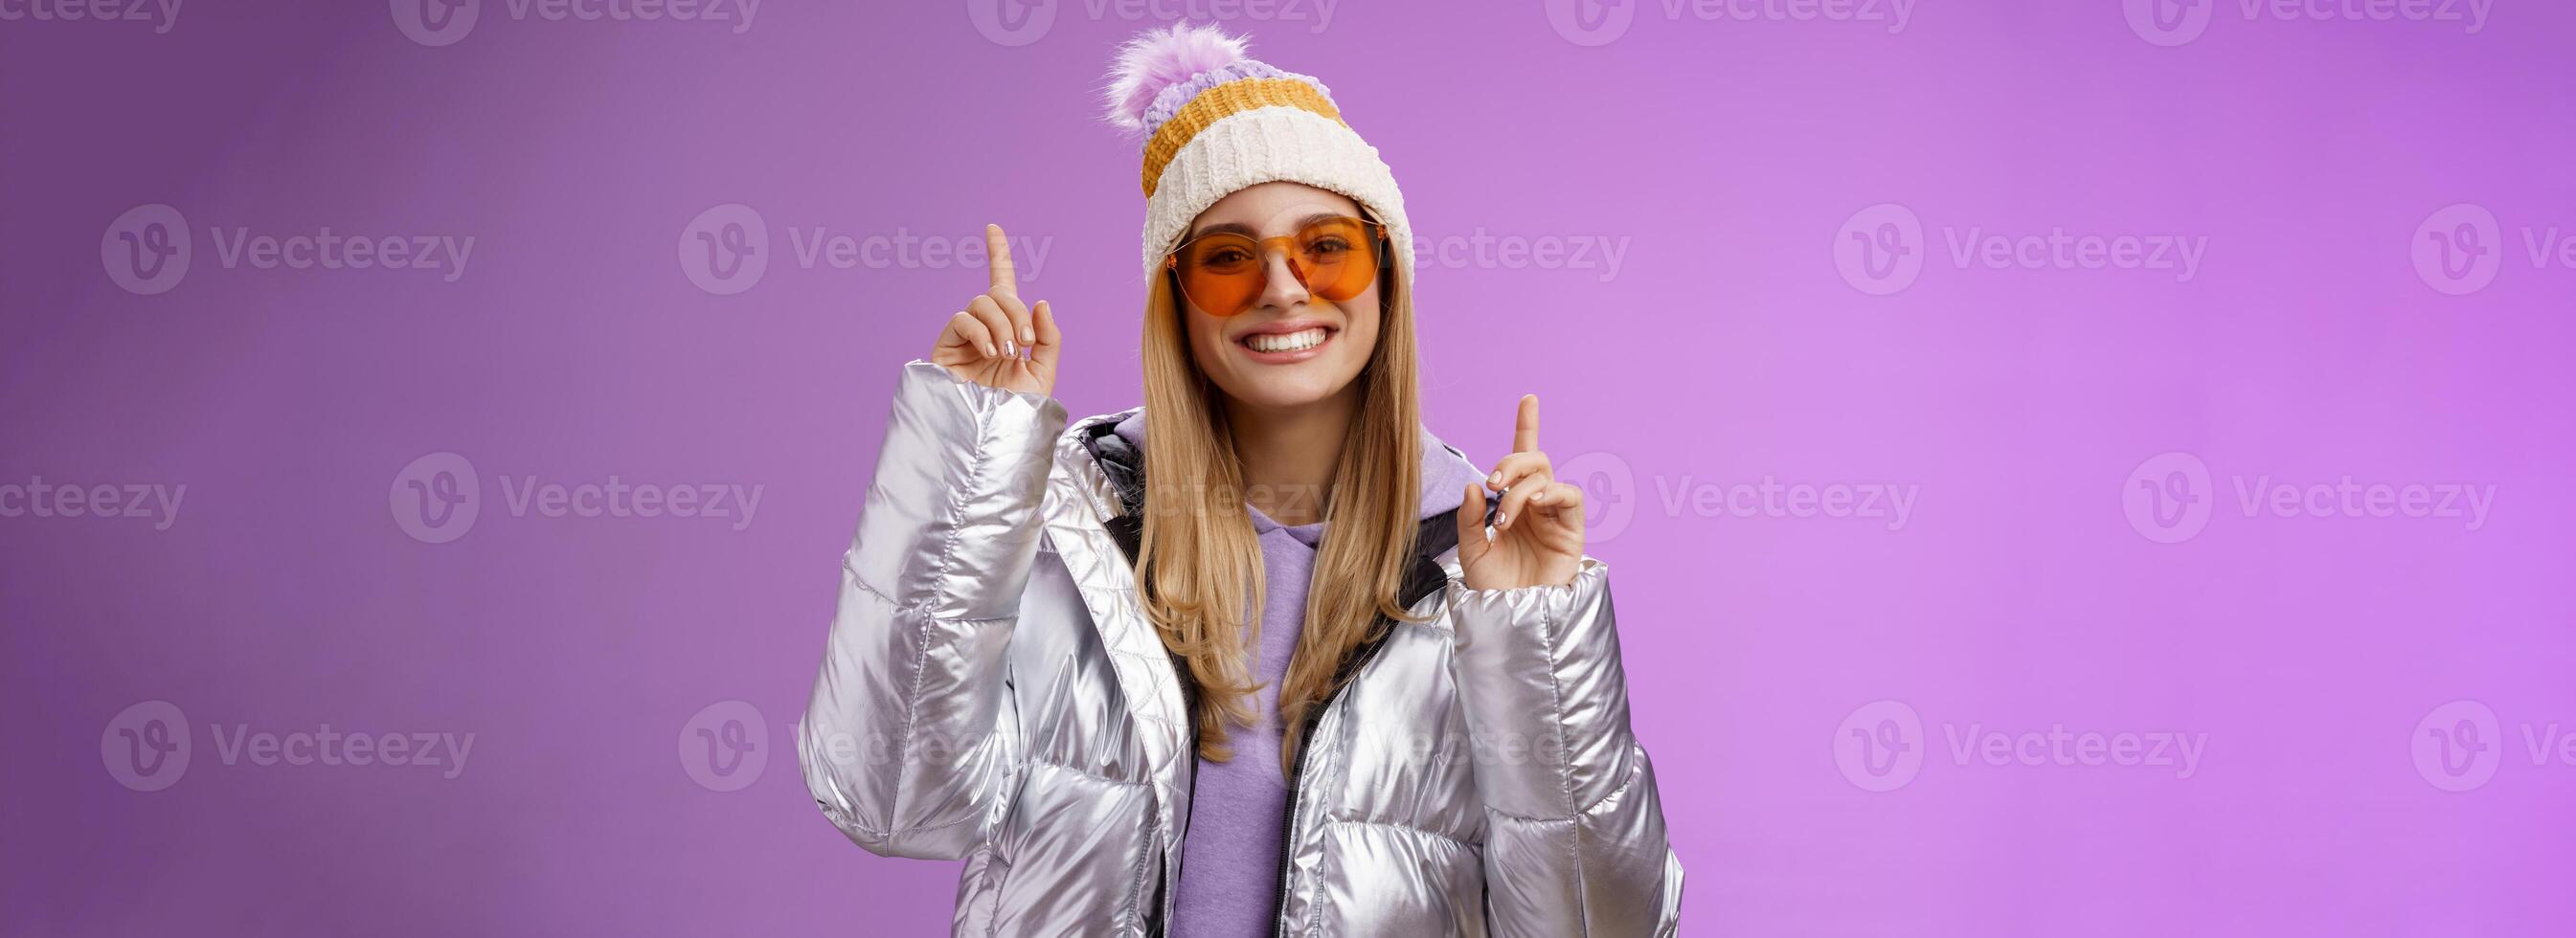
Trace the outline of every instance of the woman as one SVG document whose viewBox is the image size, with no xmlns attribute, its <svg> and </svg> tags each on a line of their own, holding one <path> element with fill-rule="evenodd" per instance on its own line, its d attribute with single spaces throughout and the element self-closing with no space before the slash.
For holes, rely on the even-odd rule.
<svg viewBox="0 0 2576 938">
<path fill-rule="evenodd" d="M 1072 424 L 1052 397 L 1063 341 L 1049 303 L 1023 304 L 1001 229 L 990 226 L 991 288 L 949 319 L 927 360 L 908 364 L 854 541 L 845 558 L 838 611 L 799 740 L 805 779 L 827 818 L 861 847 L 887 855 L 965 860 L 953 924 L 958 935 L 1198 935 L 1671 934 L 1682 890 L 1647 757 L 1631 735 L 1604 565 L 1583 555 L 1582 491 L 1552 478 L 1533 397 L 1520 402 L 1513 452 L 1484 473 L 1419 427 L 1410 232 L 1392 176 L 1314 80 L 1244 58 L 1240 38 L 1177 26 L 1129 42 L 1110 91 L 1113 121 L 1145 132 L 1145 407 Z"/>
</svg>

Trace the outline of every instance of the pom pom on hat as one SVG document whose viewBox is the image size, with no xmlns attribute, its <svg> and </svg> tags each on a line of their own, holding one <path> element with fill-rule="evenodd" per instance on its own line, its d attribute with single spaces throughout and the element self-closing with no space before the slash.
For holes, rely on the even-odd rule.
<svg viewBox="0 0 2576 938">
<path fill-rule="evenodd" d="M 1200 74 L 1245 60 L 1248 42 L 1242 37 L 1228 35 L 1214 25 L 1195 27 L 1178 22 L 1166 29 L 1147 31 L 1123 43 L 1112 62 L 1111 82 L 1105 93 L 1109 122 L 1127 130 L 1141 131 L 1147 128 L 1146 116 L 1156 97 L 1165 89 Z"/>
</svg>

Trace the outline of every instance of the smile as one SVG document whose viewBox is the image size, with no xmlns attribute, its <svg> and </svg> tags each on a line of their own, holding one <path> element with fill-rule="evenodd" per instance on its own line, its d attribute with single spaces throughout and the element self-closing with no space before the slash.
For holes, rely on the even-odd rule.
<svg viewBox="0 0 2576 938">
<path fill-rule="evenodd" d="M 1293 332 L 1281 333 L 1256 333 L 1248 335 L 1240 340 L 1242 344 L 1256 352 L 1271 353 L 1284 353 L 1304 351 L 1324 344 L 1331 337 L 1331 330 L 1325 327 L 1317 326 Z"/>
</svg>

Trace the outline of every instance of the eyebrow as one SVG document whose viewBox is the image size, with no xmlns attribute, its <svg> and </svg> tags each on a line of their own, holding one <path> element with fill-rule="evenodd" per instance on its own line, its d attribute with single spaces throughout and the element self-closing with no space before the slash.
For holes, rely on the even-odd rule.
<svg viewBox="0 0 2576 938">
<path fill-rule="evenodd" d="M 1184 236 L 1183 241 L 1216 233 L 1234 233 L 1256 238 L 1256 233 L 1252 227 L 1241 223 L 1230 222 L 1206 226 Z M 1302 229 L 1319 221 L 1338 218 L 1350 217 L 1339 213 L 1329 212 L 1318 212 L 1306 216 L 1298 220 L 1293 227 L 1297 229 Z"/>
</svg>

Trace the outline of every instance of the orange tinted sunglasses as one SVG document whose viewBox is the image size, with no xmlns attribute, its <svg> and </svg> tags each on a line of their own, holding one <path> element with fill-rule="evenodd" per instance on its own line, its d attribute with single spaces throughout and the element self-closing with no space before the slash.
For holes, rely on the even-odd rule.
<svg viewBox="0 0 2576 938">
<path fill-rule="evenodd" d="M 1268 277 L 1267 253 L 1273 249 L 1286 253 L 1292 275 L 1313 295 L 1337 303 L 1360 295 L 1380 275 L 1386 234 L 1380 223 L 1356 217 L 1336 216 L 1313 220 L 1295 233 L 1259 240 L 1236 232 L 1213 232 L 1185 241 L 1167 255 L 1166 264 L 1189 303 L 1212 316 L 1228 318 L 1248 310 L 1260 299 Z"/>
</svg>

